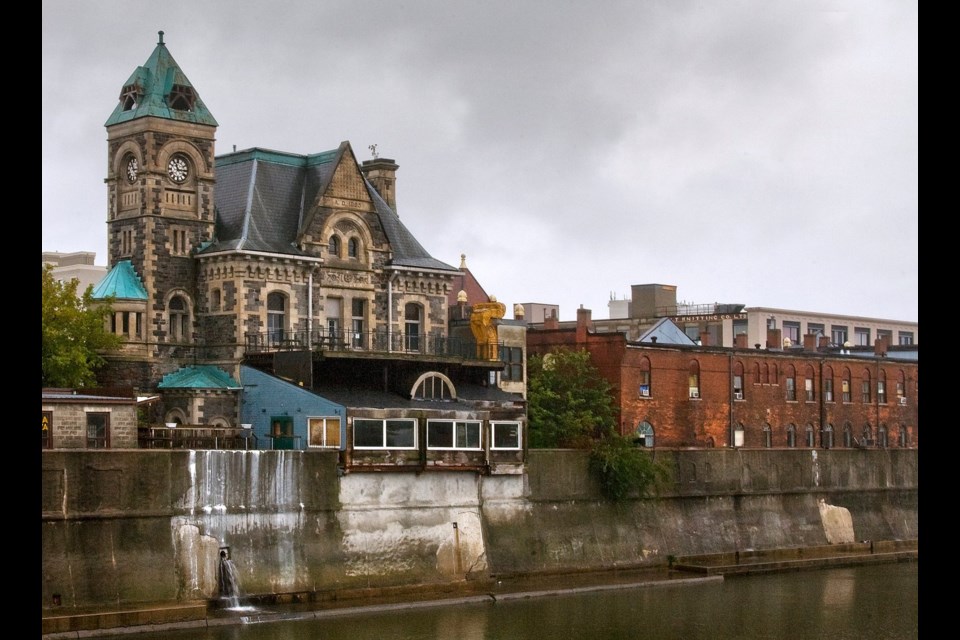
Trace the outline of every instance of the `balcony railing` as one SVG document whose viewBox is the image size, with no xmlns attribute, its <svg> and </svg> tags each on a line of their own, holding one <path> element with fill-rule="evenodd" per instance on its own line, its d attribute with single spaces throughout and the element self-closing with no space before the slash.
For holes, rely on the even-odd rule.
<svg viewBox="0 0 960 640">
<path fill-rule="evenodd" d="M 138 446 L 142 449 L 208 449 L 231 450 L 254 450 L 258 448 L 257 438 L 250 429 L 196 425 L 179 425 L 175 427 L 158 426 L 154 427 L 142 427 L 138 429 Z"/>
<path fill-rule="evenodd" d="M 448 357 L 468 359 L 489 359 L 478 353 L 476 341 L 469 339 L 428 334 L 389 333 L 382 330 L 363 332 L 315 330 L 270 330 L 263 332 L 247 334 L 244 348 L 248 354 L 292 350 L 333 351 L 351 351 Z M 499 357 L 499 346 L 492 357 Z"/>
</svg>

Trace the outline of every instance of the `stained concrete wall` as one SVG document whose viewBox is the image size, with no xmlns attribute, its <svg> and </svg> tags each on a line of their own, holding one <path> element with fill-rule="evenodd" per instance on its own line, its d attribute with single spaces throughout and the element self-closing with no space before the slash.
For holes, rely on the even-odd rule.
<svg viewBox="0 0 960 640">
<path fill-rule="evenodd" d="M 588 469 L 587 454 L 573 451 L 530 451 L 526 475 L 484 476 L 466 472 L 338 474 L 336 452 L 302 451 L 56 451 L 42 452 L 42 607 L 51 608 L 56 593 L 65 608 L 216 598 L 219 550 L 228 550 L 246 594 L 318 593 L 340 588 L 452 582 L 494 574 L 592 569 L 667 563 L 667 556 L 830 544 L 849 540 L 918 540 L 918 454 L 916 450 L 830 451 L 680 451 L 656 450 L 657 460 L 670 471 L 670 479 L 651 496 L 613 504 L 603 499 Z"/>
</svg>

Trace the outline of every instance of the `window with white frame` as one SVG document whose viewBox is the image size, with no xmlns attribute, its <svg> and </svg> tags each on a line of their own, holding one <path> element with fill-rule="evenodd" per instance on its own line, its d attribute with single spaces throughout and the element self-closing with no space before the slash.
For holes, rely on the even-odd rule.
<svg viewBox="0 0 960 640">
<path fill-rule="evenodd" d="M 871 387 L 871 379 L 868 371 L 864 371 L 863 376 L 861 379 L 861 402 L 864 404 L 870 404 L 872 400 Z"/>
<path fill-rule="evenodd" d="M 481 421 L 432 420 L 427 420 L 427 449 L 462 449 L 479 450 L 481 446 Z"/>
<path fill-rule="evenodd" d="M 793 345 L 800 345 L 800 322 L 792 321 L 785 321 L 782 323 L 783 329 L 783 339 L 790 339 Z"/>
<path fill-rule="evenodd" d="M 887 400 L 886 395 L 886 376 L 884 371 L 880 371 L 879 376 L 877 382 L 877 400 L 879 404 L 886 404 Z"/>
<path fill-rule="evenodd" d="M 413 419 L 382 419 L 354 418 L 353 422 L 354 440 L 354 448 L 359 449 L 416 449 L 416 441 L 417 421 Z"/>
<path fill-rule="evenodd" d="M 652 396 L 651 379 L 651 364 L 649 358 L 645 357 L 642 357 L 640 362 L 638 375 L 639 379 L 638 392 L 639 397 L 647 398 Z"/>
<path fill-rule="evenodd" d="M 914 332 L 900 331 L 898 333 L 898 343 L 901 345 L 914 345 Z"/>
<path fill-rule="evenodd" d="M 832 325 L 831 328 L 831 342 L 836 345 L 842 346 L 848 339 L 848 326 Z"/>
<path fill-rule="evenodd" d="M 858 346 L 871 346 L 870 338 L 871 332 L 869 328 L 861 327 L 855 327 L 854 334 L 854 344 Z"/>
<path fill-rule="evenodd" d="M 700 372 L 699 363 L 695 361 L 690 362 L 688 378 L 688 396 L 692 399 L 700 399 Z"/>
<path fill-rule="evenodd" d="M 823 375 L 823 393 L 825 402 L 834 402 L 834 383 L 832 369 L 828 367 L 825 367 Z"/>
<path fill-rule="evenodd" d="M 518 450 L 522 448 L 521 429 L 521 424 L 517 421 L 490 421 L 491 439 L 490 443 L 491 449 L 500 450 Z"/>
<path fill-rule="evenodd" d="M 339 448 L 341 443 L 341 422 L 340 417 L 336 416 L 330 417 L 312 417 L 307 419 L 308 429 L 308 441 L 310 447 L 323 448 Z"/>
<path fill-rule="evenodd" d="M 654 446 L 655 434 L 652 424 L 647 421 L 642 421 L 638 426 L 635 433 L 634 442 L 638 447 L 651 448 Z"/>
<path fill-rule="evenodd" d="M 807 334 L 815 336 L 819 338 L 820 337 L 825 335 L 825 325 L 822 323 L 807 323 Z"/>
</svg>

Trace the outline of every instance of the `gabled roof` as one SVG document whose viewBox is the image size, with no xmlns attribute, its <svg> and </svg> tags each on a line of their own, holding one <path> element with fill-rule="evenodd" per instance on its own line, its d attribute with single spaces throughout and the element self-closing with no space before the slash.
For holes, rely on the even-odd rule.
<svg viewBox="0 0 960 640">
<path fill-rule="evenodd" d="M 217 367 L 209 365 L 193 365 L 184 367 L 165 376 L 157 386 L 162 389 L 180 389 L 184 388 L 197 389 L 211 389 L 238 390 L 243 387 L 229 375 Z"/>
<path fill-rule="evenodd" d="M 115 264 L 113 268 L 104 276 L 94 288 L 92 293 L 93 299 L 104 299 L 112 296 L 119 300 L 148 300 L 148 295 L 130 260 L 122 260 Z"/>
<path fill-rule="evenodd" d="M 301 155 L 255 148 L 220 156 L 216 159 L 217 182 L 215 186 L 215 200 L 217 204 L 217 222 L 215 240 L 200 250 L 199 255 L 231 251 L 246 251 L 276 253 L 294 256 L 307 256 L 298 246 L 301 236 L 310 227 L 313 205 L 331 186 L 334 175 L 341 163 L 355 157 L 348 142 L 342 142 L 337 149 L 309 155 Z M 455 271 L 454 267 L 433 258 L 402 223 L 396 213 L 361 174 L 360 168 L 356 165 L 350 169 L 363 178 L 363 184 L 392 252 L 391 266 Z"/>
<path fill-rule="evenodd" d="M 462 290 L 466 295 L 466 303 L 471 306 L 480 303 L 490 302 L 490 297 L 482 286 L 466 265 L 466 257 L 463 253 L 461 256 L 461 263 L 459 269 L 459 275 L 455 277 L 448 297 L 448 303 L 451 307 L 457 304 L 459 294 Z"/>
<path fill-rule="evenodd" d="M 669 318 L 662 318 L 649 329 L 641 335 L 638 341 L 642 343 L 655 342 L 658 344 L 673 345 L 696 345 L 696 343 L 688 336 Z"/>
<path fill-rule="evenodd" d="M 169 51 L 163 41 L 163 32 L 159 31 L 159 40 L 153 52 L 144 65 L 137 68 L 124 85 L 120 101 L 104 125 L 109 126 L 144 117 L 155 117 L 215 126 L 218 124 L 201 100 L 198 94 Z M 189 110 L 172 108 L 170 96 L 175 86 L 179 88 L 185 88 L 192 93 L 192 105 Z M 124 96 L 128 88 L 132 88 L 136 96 L 134 104 L 125 104 Z"/>
</svg>

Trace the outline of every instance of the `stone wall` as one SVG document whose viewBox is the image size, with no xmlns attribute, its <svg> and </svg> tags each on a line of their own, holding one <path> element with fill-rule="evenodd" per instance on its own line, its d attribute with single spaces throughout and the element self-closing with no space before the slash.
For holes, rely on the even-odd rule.
<svg viewBox="0 0 960 640">
<path fill-rule="evenodd" d="M 244 593 L 255 595 L 325 592 L 343 588 L 452 583 L 473 577 L 543 571 L 566 571 L 666 564 L 668 556 L 819 545 L 856 540 L 918 540 L 918 452 L 914 450 L 833 451 L 656 450 L 656 456 L 673 474 L 654 496 L 615 504 L 602 499 L 583 451 L 530 451 L 526 475 L 485 476 L 464 472 L 338 474 L 336 451 L 50 451 L 42 453 L 42 607 L 51 608 L 56 593 L 63 608 L 216 599 L 219 552 L 225 548 L 236 567 Z"/>
</svg>

